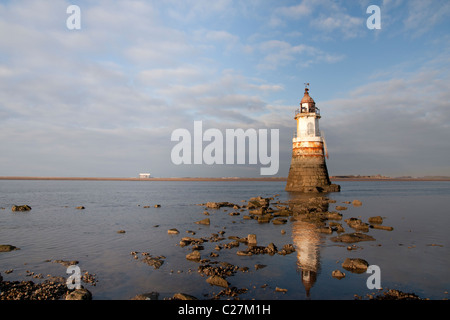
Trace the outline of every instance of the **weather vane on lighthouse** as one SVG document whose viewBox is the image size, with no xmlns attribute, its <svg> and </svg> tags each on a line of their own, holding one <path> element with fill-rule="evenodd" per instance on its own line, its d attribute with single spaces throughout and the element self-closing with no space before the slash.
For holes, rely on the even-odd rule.
<svg viewBox="0 0 450 320">
<path fill-rule="evenodd" d="M 309 83 L 305 83 L 305 88 L 304 95 L 300 103 L 300 107 L 295 112 L 295 118 L 297 122 L 297 131 L 293 139 L 292 159 L 285 191 L 314 192 L 331 192 L 340 191 L 340 186 L 335 184 L 331 184 L 329 177 L 325 159 L 326 150 L 325 143 L 323 136 L 319 129 L 320 110 L 316 107 L 316 103 L 309 94 Z"/>
</svg>

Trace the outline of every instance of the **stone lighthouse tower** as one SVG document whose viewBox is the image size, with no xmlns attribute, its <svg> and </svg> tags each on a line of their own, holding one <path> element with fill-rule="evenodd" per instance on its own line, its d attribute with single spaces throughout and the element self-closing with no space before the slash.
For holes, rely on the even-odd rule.
<svg viewBox="0 0 450 320">
<path fill-rule="evenodd" d="M 309 83 L 306 83 L 304 95 L 300 103 L 300 107 L 295 112 L 295 118 L 297 122 L 297 130 L 293 140 L 293 147 L 291 164 L 286 187 L 286 191 L 311 192 L 333 192 L 340 191 L 340 185 L 331 184 L 329 177 L 325 159 L 325 142 L 319 129 L 320 110 L 316 106 L 315 102 L 309 94 Z"/>
</svg>

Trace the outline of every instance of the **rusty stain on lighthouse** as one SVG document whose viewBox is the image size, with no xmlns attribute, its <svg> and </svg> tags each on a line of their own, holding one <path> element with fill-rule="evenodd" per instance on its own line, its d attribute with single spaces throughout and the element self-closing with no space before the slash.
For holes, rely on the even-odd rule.
<svg viewBox="0 0 450 320">
<path fill-rule="evenodd" d="M 340 191 L 340 186 L 331 183 L 329 177 L 325 159 L 325 141 L 319 129 L 320 110 L 316 106 L 315 102 L 309 94 L 309 83 L 306 83 L 304 95 L 300 103 L 300 107 L 295 112 L 295 119 L 297 122 L 297 129 L 293 139 L 292 159 L 285 191 L 304 192 L 335 192 Z"/>
</svg>

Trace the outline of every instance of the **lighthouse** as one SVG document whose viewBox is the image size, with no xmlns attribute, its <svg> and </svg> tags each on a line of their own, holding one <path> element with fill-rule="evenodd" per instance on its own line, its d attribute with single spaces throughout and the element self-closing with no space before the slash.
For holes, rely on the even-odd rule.
<svg viewBox="0 0 450 320">
<path fill-rule="evenodd" d="M 304 94 L 299 107 L 295 112 L 295 119 L 297 122 L 296 132 L 293 139 L 292 159 L 285 191 L 302 192 L 333 192 L 340 191 L 340 186 L 331 183 L 329 177 L 325 159 L 326 153 L 326 148 L 325 141 L 319 127 L 320 111 L 314 100 L 309 94 L 309 83 L 306 83 Z"/>
</svg>

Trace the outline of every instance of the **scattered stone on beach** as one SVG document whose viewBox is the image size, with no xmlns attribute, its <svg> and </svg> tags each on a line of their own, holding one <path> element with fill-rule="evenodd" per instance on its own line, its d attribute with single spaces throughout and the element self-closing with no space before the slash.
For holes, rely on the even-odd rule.
<svg viewBox="0 0 450 320">
<path fill-rule="evenodd" d="M 345 230 L 340 223 L 334 222 L 335 221 L 331 221 L 330 220 L 329 225 L 332 229 L 332 230 L 337 232 L 338 233 L 346 232 L 345 231 Z"/>
<path fill-rule="evenodd" d="M 372 217 L 369 217 L 368 222 L 374 224 L 382 224 L 383 222 L 383 218 L 380 216 L 376 216 Z"/>
<path fill-rule="evenodd" d="M 131 300 L 158 300 L 159 296 L 159 293 L 157 292 L 151 292 L 147 293 L 139 294 L 132 298 Z"/>
<path fill-rule="evenodd" d="M 375 239 L 371 236 L 361 233 L 358 232 L 354 233 L 350 233 L 342 234 L 336 237 L 331 238 L 330 240 L 335 242 L 339 242 L 350 243 L 364 241 L 375 241 Z"/>
<path fill-rule="evenodd" d="M 355 200 L 357 199 L 353 200 L 352 204 L 354 205 L 352 206 L 362 206 L 362 202 L 359 200 Z"/>
<path fill-rule="evenodd" d="M 340 280 L 341 279 L 345 277 L 345 273 L 344 273 L 339 270 L 334 270 L 332 273 L 332 277 L 333 277 Z"/>
<path fill-rule="evenodd" d="M 54 260 L 52 262 L 54 263 L 58 263 L 66 267 L 68 267 L 72 265 L 76 265 L 80 262 L 76 260 L 71 261 L 65 260 Z"/>
<path fill-rule="evenodd" d="M 208 218 L 204 218 L 206 219 L 203 219 L 199 221 L 195 222 L 196 224 L 205 225 L 210 225 L 210 219 Z"/>
<path fill-rule="evenodd" d="M 370 228 L 382 230 L 391 231 L 393 230 L 393 227 L 389 226 L 386 226 L 375 224 L 371 225 L 370 224 Z"/>
<path fill-rule="evenodd" d="M 288 290 L 284 288 L 282 288 L 276 287 L 275 290 L 277 292 L 286 293 Z"/>
<path fill-rule="evenodd" d="M 92 295 L 90 291 L 86 289 L 82 288 L 81 288 L 73 291 L 66 295 L 65 301 L 66 300 L 92 300 Z"/>
<path fill-rule="evenodd" d="M 155 208 L 159 208 L 162 206 L 159 204 L 155 204 L 154 206 Z"/>
<path fill-rule="evenodd" d="M 193 261 L 197 261 L 197 262 L 201 260 L 201 255 L 199 251 L 198 250 L 194 250 L 194 251 L 186 255 L 186 259 L 189 260 Z"/>
<path fill-rule="evenodd" d="M 388 291 L 381 293 L 377 295 L 368 294 L 367 297 L 371 300 L 422 300 L 420 297 L 413 293 L 407 293 L 394 289 L 389 289 Z"/>
<path fill-rule="evenodd" d="M 259 224 L 260 223 L 266 223 L 270 222 L 270 221 L 273 216 L 270 214 L 263 214 L 265 215 L 258 216 L 257 220 Z"/>
<path fill-rule="evenodd" d="M 20 250 L 20 248 L 18 248 L 12 245 L 7 244 L 5 245 L 0 245 L 0 252 L 8 252 L 16 250 Z"/>
<path fill-rule="evenodd" d="M 82 210 L 86 209 L 85 208 L 84 206 L 78 206 L 76 207 L 75 208 L 75 209 Z"/>
<path fill-rule="evenodd" d="M 344 220 L 348 225 L 350 227 L 356 230 L 365 232 L 369 231 L 369 226 L 368 224 L 361 221 L 360 219 L 352 217 L 353 218 L 351 218 Z"/>
<path fill-rule="evenodd" d="M 252 209 L 260 207 L 266 208 L 269 206 L 270 200 L 269 198 L 264 198 L 260 196 L 256 197 L 252 197 L 248 202 L 247 207 L 248 209 Z"/>
<path fill-rule="evenodd" d="M 206 279 L 206 282 L 212 285 L 227 288 L 229 287 L 229 284 L 227 280 L 219 276 L 215 275 L 213 275 Z"/>
<path fill-rule="evenodd" d="M 235 204 L 228 202 L 208 202 L 205 204 L 200 204 L 206 206 L 207 208 L 216 209 L 220 209 L 222 207 L 234 207 L 235 205 Z"/>
<path fill-rule="evenodd" d="M 257 245 L 257 238 L 255 234 L 249 234 L 247 237 L 247 241 L 248 245 Z"/>
<path fill-rule="evenodd" d="M 11 210 L 15 212 L 16 211 L 30 211 L 32 208 L 28 205 L 13 205 L 11 209 Z"/>
<path fill-rule="evenodd" d="M 283 255 L 291 254 L 292 253 L 296 251 L 296 250 L 293 244 L 285 244 L 282 249 L 278 251 L 278 254 Z"/>
<path fill-rule="evenodd" d="M 347 210 L 347 207 L 343 206 L 336 206 L 335 209 L 338 210 Z"/>
<path fill-rule="evenodd" d="M 244 250 L 237 251 L 236 254 L 242 256 L 248 256 L 262 254 L 266 254 L 273 255 L 279 252 L 276 246 L 272 243 L 271 243 L 265 247 L 263 246 L 250 245 Z M 291 253 L 291 249 L 286 249 L 288 250 L 283 251 L 283 253 L 287 254 L 288 252 Z"/>
<path fill-rule="evenodd" d="M 363 259 L 357 258 L 346 258 L 344 262 L 342 263 L 342 267 L 347 270 L 356 273 L 365 273 L 369 265 L 367 261 Z"/>
<path fill-rule="evenodd" d="M 117 233 L 122 234 L 127 232 L 124 230 L 118 230 Z"/>
<path fill-rule="evenodd" d="M 173 297 L 171 298 L 174 300 L 197 300 L 199 299 L 191 295 L 183 293 L 175 293 Z"/>
<path fill-rule="evenodd" d="M 96 286 L 96 284 L 98 281 L 96 278 L 96 274 L 91 274 L 86 271 L 82 276 L 81 279 L 83 282 L 89 284 L 93 286 Z"/>
<path fill-rule="evenodd" d="M 150 266 L 154 267 L 154 269 L 158 269 L 163 265 L 165 257 L 163 256 L 156 256 L 154 257 L 146 253 L 145 256 L 143 252 L 144 257 L 140 260 Z"/>
<path fill-rule="evenodd" d="M 281 218 L 274 218 L 272 221 L 273 224 L 276 225 L 280 225 L 285 224 L 287 223 L 287 219 Z"/>
<path fill-rule="evenodd" d="M 334 220 L 341 220 L 342 218 L 342 214 L 338 212 L 334 211 L 332 212 L 325 212 L 325 216 L 327 219 Z"/>
<path fill-rule="evenodd" d="M 40 283 L 37 284 L 32 281 L 0 281 L 0 300 L 60 300 L 68 291 L 64 278 L 60 277 L 52 277 Z"/>
<path fill-rule="evenodd" d="M 331 226 L 325 226 L 321 227 L 317 230 L 321 233 L 328 234 L 332 234 L 333 230 Z"/>
<path fill-rule="evenodd" d="M 179 231 L 175 228 L 170 229 L 168 230 L 168 234 L 179 234 Z"/>
</svg>

